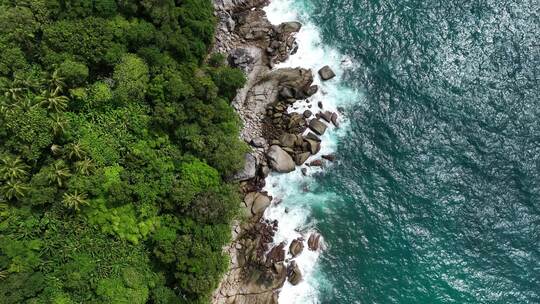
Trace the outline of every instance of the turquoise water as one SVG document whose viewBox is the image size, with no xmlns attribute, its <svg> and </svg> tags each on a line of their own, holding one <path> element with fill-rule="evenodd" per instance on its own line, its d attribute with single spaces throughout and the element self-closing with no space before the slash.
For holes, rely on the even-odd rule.
<svg viewBox="0 0 540 304">
<path fill-rule="evenodd" d="M 354 67 L 346 71 L 340 81 L 348 87 L 359 89 L 362 97 L 347 106 L 346 113 L 350 122 L 347 132 L 337 143 L 338 164 L 316 177 L 316 185 L 311 189 L 313 197 L 334 193 L 330 202 L 311 205 L 310 221 L 324 236 L 329 247 L 319 258 L 317 272 L 320 303 L 540 303 L 540 3 L 536 1 L 501 0 L 465 1 L 440 0 L 422 1 L 368 0 L 303 0 L 295 3 L 320 29 L 324 41 L 352 59 Z"/>
</svg>

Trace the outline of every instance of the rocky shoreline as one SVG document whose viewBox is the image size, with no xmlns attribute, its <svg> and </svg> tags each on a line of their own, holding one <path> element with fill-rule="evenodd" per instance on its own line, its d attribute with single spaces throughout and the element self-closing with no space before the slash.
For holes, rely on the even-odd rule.
<svg viewBox="0 0 540 304">
<path fill-rule="evenodd" d="M 321 137 L 330 126 L 338 127 L 338 114 L 324 110 L 321 102 L 311 105 L 309 98 L 318 92 L 318 86 L 313 84 L 314 76 L 312 71 L 304 68 L 273 68 L 276 64 L 283 62 L 298 49 L 294 36 L 302 29 L 299 22 L 288 22 L 272 26 L 262 8 L 268 4 L 269 0 L 214 0 L 215 12 L 218 22 L 213 52 L 227 54 L 229 65 L 242 69 L 248 78 L 246 84 L 238 93 L 232 104 L 238 113 L 244 125 L 241 136 L 254 149 L 245 156 L 246 168 L 231 178 L 241 182 L 241 188 L 245 196 L 244 205 L 245 220 L 233 224 L 233 241 L 226 249 L 231 258 L 231 266 L 213 296 L 213 303 L 278 303 L 279 291 L 287 280 L 295 286 L 302 281 L 302 274 L 299 266 L 294 259 L 304 251 L 304 247 L 313 251 L 321 250 L 322 239 L 318 233 L 312 233 L 309 237 L 296 239 L 289 244 L 275 244 L 274 239 L 279 223 L 265 219 L 263 215 L 267 207 L 280 202 L 264 191 L 265 179 L 272 171 L 283 173 L 293 172 L 299 165 L 305 176 L 308 166 L 323 167 L 325 162 L 336 160 L 333 155 L 318 155 L 321 148 Z M 290 107 L 298 101 L 305 102 L 309 109 L 302 113 L 287 112 Z M 326 66 L 317 72 L 322 81 L 335 77 L 330 67 Z M 312 156 L 316 156 L 314 160 L 308 161 Z"/>
</svg>

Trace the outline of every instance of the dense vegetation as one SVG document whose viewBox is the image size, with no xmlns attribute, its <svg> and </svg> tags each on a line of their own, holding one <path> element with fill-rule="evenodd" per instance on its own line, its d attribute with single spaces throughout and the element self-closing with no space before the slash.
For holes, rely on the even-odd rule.
<svg viewBox="0 0 540 304">
<path fill-rule="evenodd" d="M 246 146 L 238 139 L 239 121 L 228 102 L 244 81 L 242 73 L 227 67 L 219 55 L 205 60 L 213 38 L 215 22 L 211 0 L 0 0 L 0 303 L 206 303 L 227 266 L 227 257 L 222 254 L 222 247 L 230 239 L 230 222 L 238 212 L 238 188 L 222 180 L 240 167 Z"/>
</svg>

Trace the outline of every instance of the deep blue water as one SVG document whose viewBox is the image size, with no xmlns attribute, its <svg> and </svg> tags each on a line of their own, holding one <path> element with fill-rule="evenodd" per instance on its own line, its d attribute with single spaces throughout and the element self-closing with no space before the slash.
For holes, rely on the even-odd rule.
<svg viewBox="0 0 540 304">
<path fill-rule="evenodd" d="M 320 271 L 327 284 L 322 284 L 320 302 L 325 303 L 540 303 L 540 2 L 512 0 L 457 1 L 453 0 L 302 0 L 313 21 L 320 27 L 326 44 L 351 57 L 356 65 L 342 80 L 347 86 L 361 90 L 364 96 L 345 110 L 352 125 L 347 136 L 340 140 L 338 151 L 339 163 L 318 178 L 317 191 L 339 193 L 339 199 L 314 210 L 313 219 L 330 245 L 320 260 Z"/>
</svg>

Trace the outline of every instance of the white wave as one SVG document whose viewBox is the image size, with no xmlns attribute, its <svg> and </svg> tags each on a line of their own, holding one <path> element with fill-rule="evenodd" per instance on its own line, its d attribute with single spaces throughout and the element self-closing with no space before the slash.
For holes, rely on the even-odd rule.
<svg viewBox="0 0 540 304">
<path fill-rule="evenodd" d="M 267 209 L 265 217 L 272 220 L 277 219 L 279 223 L 279 229 L 275 237 L 276 244 L 285 241 L 288 245 L 295 239 L 301 237 L 305 238 L 305 248 L 302 254 L 295 259 L 303 273 L 303 281 L 295 287 L 286 282 L 280 293 L 279 302 L 285 304 L 319 303 L 318 291 L 323 279 L 317 268 L 317 263 L 320 253 L 307 250 L 307 240 L 310 234 L 316 230 L 316 223 L 311 221 L 309 212 L 314 204 L 325 204 L 332 195 L 318 195 L 310 193 L 309 189 L 316 186 L 312 174 L 323 169 L 309 168 L 307 177 L 302 175 L 301 171 L 298 167 L 294 172 L 287 174 L 271 174 L 267 179 L 267 191 L 282 202 Z M 301 1 L 285 0 L 272 0 L 269 6 L 265 8 L 269 21 L 276 24 L 288 21 L 299 21 L 304 25 L 296 37 L 299 47 L 298 51 L 285 62 L 275 67 L 300 67 L 312 69 L 315 77 L 314 83 L 320 87 L 318 93 L 311 97 L 309 104 L 304 101 L 298 101 L 288 111 L 301 113 L 309 108 L 313 113 L 319 112 L 318 101 L 322 101 L 324 110 L 337 112 L 339 107 L 355 102 L 359 97 L 359 93 L 343 86 L 340 81 L 345 70 L 353 66 L 351 59 L 341 54 L 335 49 L 323 44 L 319 29 L 309 20 L 309 16 L 299 14 L 300 9 L 296 7 Z M 319 155 L 310 158 L 315 159 L 321 155 L 334 153 L 337 147 L 338 139 L 343 136 L 348 128 L 347 120 L 340 116 L 340 129 L 331 127 L 322 138 L 322 146 Z M 334 79 L 322 82 L 316 72 L 325 65 L 329 65 L 337 75 Z"/>
</svg>

